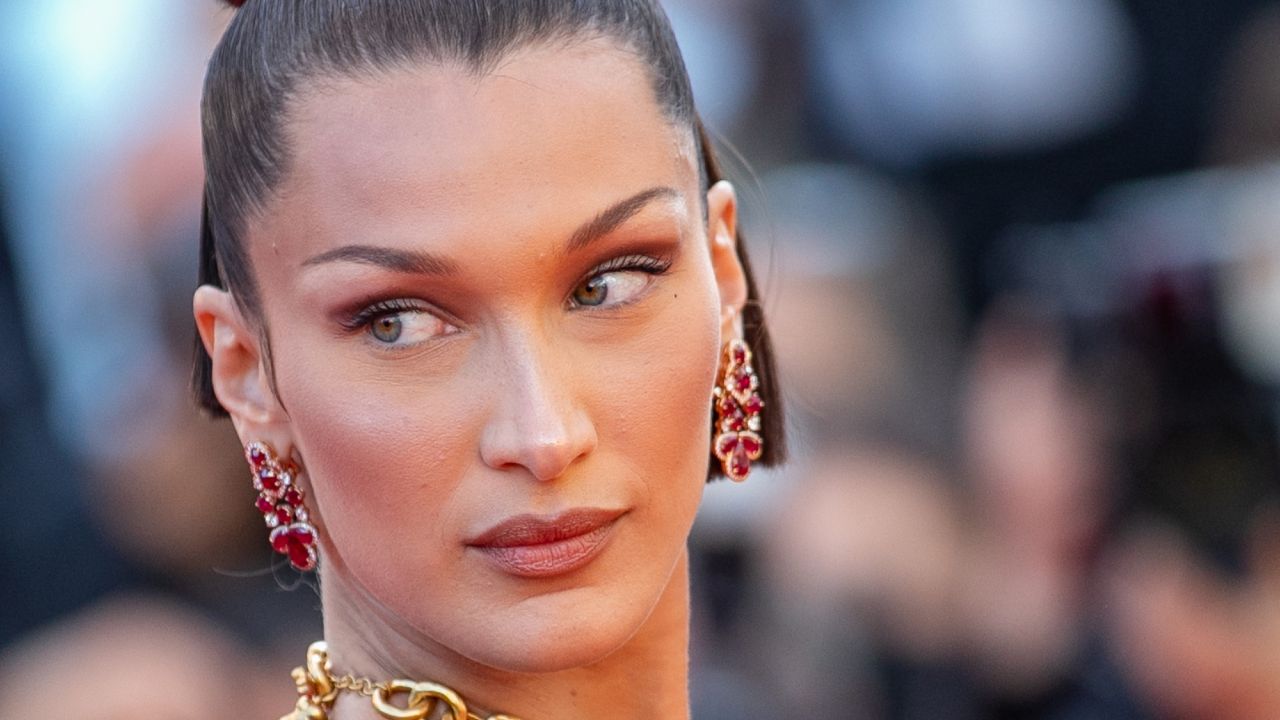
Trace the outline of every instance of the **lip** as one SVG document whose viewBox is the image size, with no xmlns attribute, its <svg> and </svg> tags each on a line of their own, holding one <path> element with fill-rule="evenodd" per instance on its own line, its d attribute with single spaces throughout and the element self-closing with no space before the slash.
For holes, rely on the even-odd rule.
<svg viewBox="0 0 1280 720">
<path fill-rule="evenodd" d="M 586 565 L 602 551 L 611 535 L 617 521 L 626 511 L 592 508 L 577 508 L 551 516 L 527 514 L 510 517 L 465 543 L 480 552 L 501 570 L 522 577 L 550 577 L 567 573 Z"/>
</svg>

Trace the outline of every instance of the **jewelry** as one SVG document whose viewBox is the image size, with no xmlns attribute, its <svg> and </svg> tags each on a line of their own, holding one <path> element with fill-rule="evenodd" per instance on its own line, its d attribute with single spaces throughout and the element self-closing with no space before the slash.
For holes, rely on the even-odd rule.
<svg viewBox="0 0 1280 720">
<path fill-rule="evenodd" d="M 266 526 L 270 528 L 269 541 L 275 551 L 286 556 L 294 568 L 303 571 L 314 570 L 317 564 L 316 530 L 309 520 L 309 513 L 304 503 L 304 493 L 298 482 L 301 472 L 300 467 L 290 459 L 280 460 L 268 443 L 255 441 L 246 445 L 245 453 L 252 470 L 253 487 L 259 492 L 255 506 L 263 515 Z"/>
<path fill-rule="evenodd" d="M 386 682 L 375 682 L 367 678 L 348 675 L 337 677 L 333 675 L 326 642 L 316 641 L 308 648 L 305 667 L 296 667 L 291 673 L 300 696 L 294 710 L 279 720 L 328 720 L 330 711 L 338 694 L 343 691 L 353 692 L 369 698 L 374 709 L 380 716 L 389 720 L 422 720 L 433 716 L 439 704 L 443 702 L 444 720 L 520 720 L 512 716 L 501 714 L 489 715 L 486 719 L 468 711 L 466 704 L 458 694 L 446 686 L 430 682 L 417 682 L 398 679 Z M 401 707 L 392 702 L 392 698 L 402 694 L 407 696 L 405 706 Z"/>
<path fill-rule="evenodd" d="M 713 392 L 716 417 L 713 453 L 721 462 L 725 475 L 737 482 L 745 480 L 751 469 L 751 462 L 761 456 L 764 442 L 759 434 L 761 427 L 760 415 L 765 403 L 756 391 L 760 381 L 751 365 L 752 352 L 743 340 L 734 339 L 726 343 L 719 381 Z"/>
</svg>

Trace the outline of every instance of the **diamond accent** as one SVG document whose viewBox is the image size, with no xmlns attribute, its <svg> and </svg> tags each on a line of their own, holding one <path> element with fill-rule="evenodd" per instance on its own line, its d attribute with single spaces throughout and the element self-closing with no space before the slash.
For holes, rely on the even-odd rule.
<svg viewBox="0 0 1280 720">
<path fill-rule="evenodd" d="M 735 339 L 726 344 L 719 381 L 715 390 L 716 434 L 713 440 L 713 453 L 720 462 L 725 475 L 735 481 L 744 481 L 751 469 L 751 462 L 760 458 L 763 452 L 763 441 L 758 433 L 762 427 L 761 413 L 765 403 L 756 392 L 760 381 L 751 364 L 752 354 L 745 342 Z"/>
<path fill-rule="evenodd" d="M 263 514 L 265 524 L 271 529 L 269 540 L 273 550 L 287 557 L 293 567 L 301 571 L 313 570 L 317 564 L 317 533 L 309 521 L 309 514 L 304 505 L 305 497 L 302 487 L 296 482 L 300 469 L 290 460 L 280 461 L 270 446 L 263 442 L 253 442 L 246 446 L 246 456 L 251 466 L 253 487 L 258 494 L 254 507 Z"/>
</svg>

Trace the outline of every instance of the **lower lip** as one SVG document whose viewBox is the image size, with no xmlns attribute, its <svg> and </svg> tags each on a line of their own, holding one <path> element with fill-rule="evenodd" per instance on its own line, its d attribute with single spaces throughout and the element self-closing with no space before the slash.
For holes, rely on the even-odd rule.
<svg viewBox="0 0 1280 720">
<path fill-rule="evenodd" d="M 488 559 L 504 571 L 521 577 L 542 578 L 565 574 L 585 566 L 602 551 L 611 534 L 613 522 L 585 534 L 550 543 L 534 545 L 505 547 L 475 546 Z"/>
</svg>

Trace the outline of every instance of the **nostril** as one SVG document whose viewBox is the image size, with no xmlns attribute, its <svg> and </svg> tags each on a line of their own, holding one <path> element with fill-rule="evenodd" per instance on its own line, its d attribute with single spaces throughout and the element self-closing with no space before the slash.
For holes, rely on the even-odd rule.
<svg viewBox="0 0 1280 720">
<path fill-rule="evenodd" d="M 591 416 L 575 391 L 573 366 L 554 355 L 555 344 L 525 333 L 512 336 L 525 341 L 517 344 L 504 343 L 495 368 L 496 382 L 489 385 L 491 399 L 481 440 L 481 454 L 485 463 L 495 469 L 510 470 L 514 467 L 522 467 L 541 482 L 561 477 L 577 459 L 595 450 L 597 438 Z"/>
<path fill-rule="evenodd" d="M 496 469 L 509 470 L 518 467 L 523 468 L 539 481 L 553 480 L 563 475 L 577 460 L 593 451 L 598 443 L 594 427 L 584 412 L 572 412 L 564 415 L 544 413 L 537 423 L 531 415 L 495 416 L 490 422 L 481 441 L 481 455 L 486 464 Z"/>
<path fill-rule="evenodd" d="M 550 481 L 561 477 L 579 459 L 594 449 L 594 433 L 573 432 L 572 428 L 566 427 L 566 432 L 554 438 L 547 438 L 531 443 L 524 461 L 520 462 L 540 481 Z"/>
</svg>

